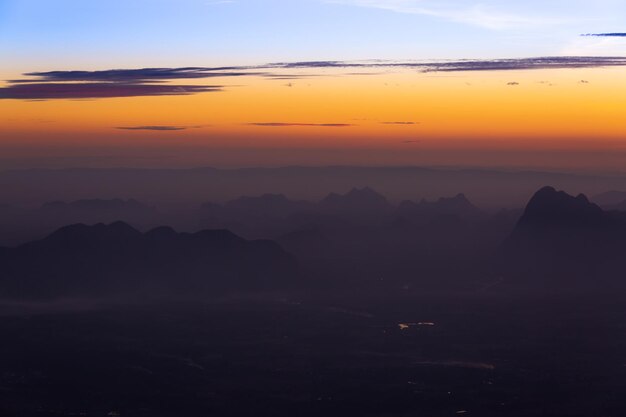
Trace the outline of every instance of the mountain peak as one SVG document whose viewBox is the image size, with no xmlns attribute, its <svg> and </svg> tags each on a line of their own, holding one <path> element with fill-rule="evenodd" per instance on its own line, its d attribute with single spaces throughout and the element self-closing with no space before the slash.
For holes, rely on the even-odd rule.
<svg viewBox="0 0 626 417">
<path fill-rule="evenodd" d="M 110 237 L 120 237 L 124 238 L 140 236 L 141 232 L 124 222 L 119 221 L 106 225 L 102 222 L 92 226 L 90 226 L 83 224 L 76 224 L 64 227 L 51 234 L 47 239 L 57 239 L 77 241 L 79 240 L 86 239 Z"/>
<path fill-rule="evenodd" d="M 448 198 L 440 198 L 438 202 L 441 205 L 453 205 L 457 207 L 474 207 L 467 197 L 462 193 L 460 193 L 455 196 Z"/>
<path fill-rule="evenodd" d="M 203 291 L 208 294 L 214 291 L 251 290 L 282 287 L 289 284 L 298 273 L 296 260 L 276 244 L 269 241 L 251 241 L 241 238 L 227 230 L 207 230 L 192 234 L 178 233 L 168 227 L 161 227 L 143 234 L 122 221 L 106 225 L 102 223 L 91 226 L 78 224 L 62 228 L 47 238 L 7 250 L 0 250 L 0 294 L 22 298 L 60 298 L 77 296 L 98 297 L 126 294 L 170 294 L 175 293 L 194 296 Z"/>
<path fill-rule="evenodd" d="M 168 226 L 162 226 L 153 229 L 146 233 L 145 236 L 152 239 L 169 239 L 174 237 L 178 234 L 174 229 Z"/>
<path fill-rule="evenodd" d="M 333 193 L 329 194 L 321 203 L 323 205 L 330 208 L 361 211 L 380 210 L 384 210 L 389 208 L 389 202 L 385 197 L 369 187 L 365 187 L 361 189 L 354 188 L 344 195 Z"/>
<path fill-rule="evenodd" d="M 122 221 L 117 221 L 112 223 L 107 226 L 109 230 L 115 231 L 118 232 L 131 233 L 135 234 L 139 232 L 127 223 Z"/>
<path fill-rule="evenodd" d="M 600 222 L 604 217 L 604 213 L 600 207 L 590 202 L 584 194 L 580 194 L 576 197 L 568 194 L 563 191 L 558 191 L 553 187 L 547 186 L 536 192 L 529 202 L 521 219 L 519 224 L 522 226 L 527 225 L 569 225 L 574 226 Z"/>
<path fill-rule="evenodd" d="M 462 192 L 453 197 L 444 197 L 440 198 L 436 201 L 431 202 L 425 199 L 423 199 L 417 204 L 411 201 L 402 202 L 398 209 L 402 212 L 407 212 L 417 214 L 425 214 L 466 216 L 478 214 L 480 210 L 470 202 L 468 198 Z"/>
<path fill-rule="evenodd" d="M 365 187 L 360 189 L 356 187 L 350 190 L 350 192 L 346 195 L 366 195 L 375 196 L 379 196 L 381 195 L 371 188 L 367 186 Z"/>
<path fill-rule="evenodd" d="M 544 291 L 547 289 L 561 291 L 583 290 L 587 291 L 607 285 L 621 284 L 626 267 L 623 261 L 623 254 L 626 247 L 626 223 L 619 217 L 604 211 L 582 194 L 575 196 L 559 191 L 552 187 L 544 187 L 534 194 L 529 202 L 522 217 L 509 237 L 502 245 L 498 262 L 503 273 L 512 279 L 511 285 Z"/>
<path fill-rule="evenodd" d="M 342 194 L 332 193 L 323 201 L 325 201 L 331 198 L 335 199 L 350 200 L 372 200 L 383 201 L 387 202 L 387 199 L 382 195 L 371 188 L 370 187 L 358 188 L 355 187 L 345 194 L 341 195 Z"/>
</svg>

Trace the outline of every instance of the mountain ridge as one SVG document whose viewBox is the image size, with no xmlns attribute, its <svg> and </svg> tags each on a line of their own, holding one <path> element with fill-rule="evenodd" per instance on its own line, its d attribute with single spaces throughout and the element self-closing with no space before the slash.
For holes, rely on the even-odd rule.
<svg viewBox="0 0 626 417">
<path fill-rule="evenodd" d="M 122 221 L 107 225 L 102 223 L 91 226 L 79 224 L 63 227 L 43 239 L 0 251 L 0 295 L 24 298 L 119 295 L 126 292 L 147 293 L 209 294 L 235 290 L 243 291 L 278 288 L 291 285 L 298 277 L 297 261 L 274 241 L 262 240 L 247 241 L 226 230 L 206 230 L 194 233 L 178 233 L 169 227 L 160 227 L 143 234 Z"/>
</svg>

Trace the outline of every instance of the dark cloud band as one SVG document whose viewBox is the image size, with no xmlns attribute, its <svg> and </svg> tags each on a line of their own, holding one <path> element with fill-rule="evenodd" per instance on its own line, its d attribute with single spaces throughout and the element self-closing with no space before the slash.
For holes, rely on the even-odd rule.
<svg viewBox="0 0 626 417">
<path fill-rule="evenodd" d="M 626 33 L 615 32 L 613 33 L 598 33 L 586 34 L 580 36 L 593 37 L 626 37 Z"/>
<path fill-rule="evenodd" d="M 38 82 L 112 82 L 135 83 L 143 83 L 158 82 L 166 80 L 185 79 L 197 79 L 223 77 L 236 77 L 254 75 L 264 75 L 260 73 L 244 72 L 252 67 L 234 67 L 214 68 L 186 67 L 184 68 L 155 68 L 133 69 L 123 69 L 96 71 L 60 71 L 38 72 L 26 73 L 25 76 L 32 77 Z M 30 82 L 27 80 L 12 80 L 13 83 Z"/>
<path fill-rule="evenodd" d="M 320 61 L 267 64 L 256 66 L 206 67 L 124 69 L 97 71 L 56 71 L 27 73 L 23 79 L 9 81 L 7 87 L 0 87 L 0 99 L 42 100 L 59 99 L 92 99 L 122 97 L 184 95 L 221 91 L 223 86 L 199 85 L 172 85 L 167 83 L 174 80 L 197 79 L 221 77 L 239 77 L 247 75 L 259 76 L 276 79 L 290 79 L 300 77 L 311 77 L 321 74 L 281 74 L 281 70 L 307 69 L 312 70 L 344 68 L 358 68 L 367 70 L 397 68 L 409 69 L 426 73 L 439 72 L 500 71 L 604 67 L 626 66 L 626 57 L 540 57 L 534 58 L 491 60 L 421 61 L 368 61 L 360 62 L 338 61 Z M 275 127 L 288 126 L 315 126 L 314 124 L 296 124 L 271 123 L 258 125 Z M 626 36 L 620 33 L 588 35 L 591 36 Z M 346 125 L 322 124 L 317 126 L 334 127 L 345 127 Z"/>
<path fill-rule="evenodd" d="M 0 99 L 39 100 L 64 99 L 85 99 L 150 96 L 190 95 L 205 92 L 212 92 L 221 91 L 221 86 L 214 86 L 143 84 L 97 83 L 32 83 L 28 84 L 14 84 L 0 89 Z"/>
</svg>

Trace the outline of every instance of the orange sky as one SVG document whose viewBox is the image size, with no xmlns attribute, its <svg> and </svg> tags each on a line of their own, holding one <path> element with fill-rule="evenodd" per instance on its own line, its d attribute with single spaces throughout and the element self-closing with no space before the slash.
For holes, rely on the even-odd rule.
<svg viewBox="0 0 626 417">
<path fill-rule="evenodd" d="M 39 166 L 47 155 L 69 159 L 66 164 L 85 167 L 91 163 L 84 156 L 107 155 L 114 166 L 132 163 L 129 154 L 153 155 L 153 165 L 226 165 L 230 166 L 290 164 L 387 164 L 488 165 L 497 166 L 504 163 L 528 167 L 550 165 L 553 152 L 562 152 L 562 161 L 552 161 L 555 167 L 570 165 L 568 153 L 595 152 L 611 153 L 626 150 L 626 88 L 624 68 L 611 68 L 423 73 L 413 70 L 383 70 L 379 69 L 354 73 L 350 69 L 336 70 L 290 70 L 287 75 L 306 75 L 292 80 L 272 79 L 255 76 L 202 80 L 198 84 L 224 85 L 224 91 L 181 96 L 39 101 L 0 100 L 0 148 L 5 159 L 20 167 Z M 591 157 L 585 168 L 618 169 L 624 161 Z M 121 130 L 115 127 L 171 126 L 188 128 L 180 131 Z M 347 124 L 343 127 L 302 126 L 315 124 Z M 280 123 L 280 126 L 261 126 L 254 123 Z M 257 150 L 258 159 L 255 163 L 249 154 Z M 7 74 L 4 79 L 16 76 Z"/>
</svg>

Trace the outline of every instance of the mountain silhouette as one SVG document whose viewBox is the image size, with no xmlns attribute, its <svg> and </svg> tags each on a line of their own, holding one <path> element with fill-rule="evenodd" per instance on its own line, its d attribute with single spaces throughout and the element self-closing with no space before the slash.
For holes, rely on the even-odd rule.
<svg viewBox="0 0 626 417">
<path fill-rule="evenodd" d="M 49 232 L 65 225 L 82 223 L 86 224 L 109 223 L 121 220 L 146 229 L 159 223 L 159 213 L 155 208 L 133 199 L 128 200 L 116 199 L 85 199 L 69 202 L 56 201 L 43 204 L 34 215 L 37 221 L 43 226 L 47 226 Z"/>
<path fill-rule="evenodd" d="M 332 256 L 336 251 L 333 245 L 335 243 L 322 231 L 315 228 L 293 231 L 277 238 L 277 242 L 291 253 L 295 254 L 299 259 L 306 258 L 320 258 Z"/>
<path fill-rule="evenodd" d="M 272 241 L 247 241 L 226 230 L 207 230 L 192 234 L 178 233 L 170 228 L 162 227 L 143 234 L 122 221 L 107 225 L 101 224 L 90 226 L 80 224 L 64 227 L 44 239 L 13 248 L 0 249 L 0 298 L 40 298 L 116 296 L 128 293 L 198 295 L 235 290 L 247 291 L 278 288 L 290 285 L 297 276 L 296 260 Z"/>
<path fill-rule="evenodd" d="M 292 201 L 282 194 L 265 194 L 258 197 L 241 197 L 225 204 L 226 209 L 232 211 L 259 216 L 270 216 L 274 217 L 278 216 L 285 217 L 299 211 L 304 211 L 311 208 L 314 204 L 304 201 Z"/>
<path fill-rule="evenodd" d="M 68 203 L 59 201 L 46 203 L 42 206 L 42 210 L 64 210 L 71 209 L 75 210 L 94 211 L 123 210 L 145 210 L 151 208 L 133 199 L 128 200 L 116 199 L 107 200 L 101 199 L 85 199 L 83 200 L 78 200 Z"/>
<path fill-rule="evenodd" d="M 84 199 L 66 202 L 58 200 L 45 203 L 38 207 L 20 206 L 8 207 L 4 209 L 0 206 L 0 244 L 7 246 L 15 246 L 44 238 L 60 228 L 72 224 L 86 224 L 111 223 L 117 221 L 124 221 L 142 230 L 148 230 L 158 225 L 171 223 L 170 219 L 154 207 L 132 199 L 127 200 L 119 199 Z"/>
<path fill-rule="evenodd" d="M 620 211 L 626 211 L 626 192 L 620 191 L 610 191 L 594 196 L 592 200 L 601 207 L 605 210 Z"/>
<path fill-rule="evenodd" d="M 626 191 L 617 191 L 613 190 L 596 195 L 590 199 L 601 207 L 605 209 L 616 209 L 615 207 L 620 205 L 626 209 Z"/>
<path fill-rule="evenodd" d="M 360 189 L 355 188 L 343 195 L 332 193 L 326 197 L 319 203 L 320 207 L 328 211 L 335 212 L 370 213 L 389 211 L 391 206 L 387 199 L 382 195 L 368 187 Z"/>
<path fill-rule="evenodd" d="M 558 191 L 551 187 L 544 187 L 533 196 L 527 205 L 524 213 L 519 221 L 518 228 L 570 228 L 575 229 L 587 226 L 599 226 L 606 225 L 610 220 L 600 207 L 590 202 L 585 195 L 581 194 L 576 197 L 574 197 L 562 191 Z"/>
<path fill-rule="evenodd" d="M 474 216 L 480 214 L 480 210 L 469 201 L 465 195 L 461 193 L 454 197 L 446 198 L 441 198 L 434 202 L 429 202 L 423 199 L 419 204 L 412 201 L 403 201 L 400 205 L 398 210 L 400 214 L 407 215 L 448 215 L 464 217 Z"/>
<path fill-rule="evenodd" d="M 575 197 L 551 187 L 544 187 L 532 197 L 514 230 L 500 250 L 498 262 L 501 270 L 514 286 L 563 291 L 597 289 L 604 289 L 612 287 L 626 287 L 626 282 L 623 278 L 626 271 L 626 221 L 623 216 L 604 211 L 598 206 L 592 203 L 582 194 Z"/>
<path fill-rule="evenodd" d="M 626 212 L 626 200 L 616 204 L 608 205 L 604 206 L 603 208 L 607 210 L 618 211 L 622 212 Z"/>
</svg>

